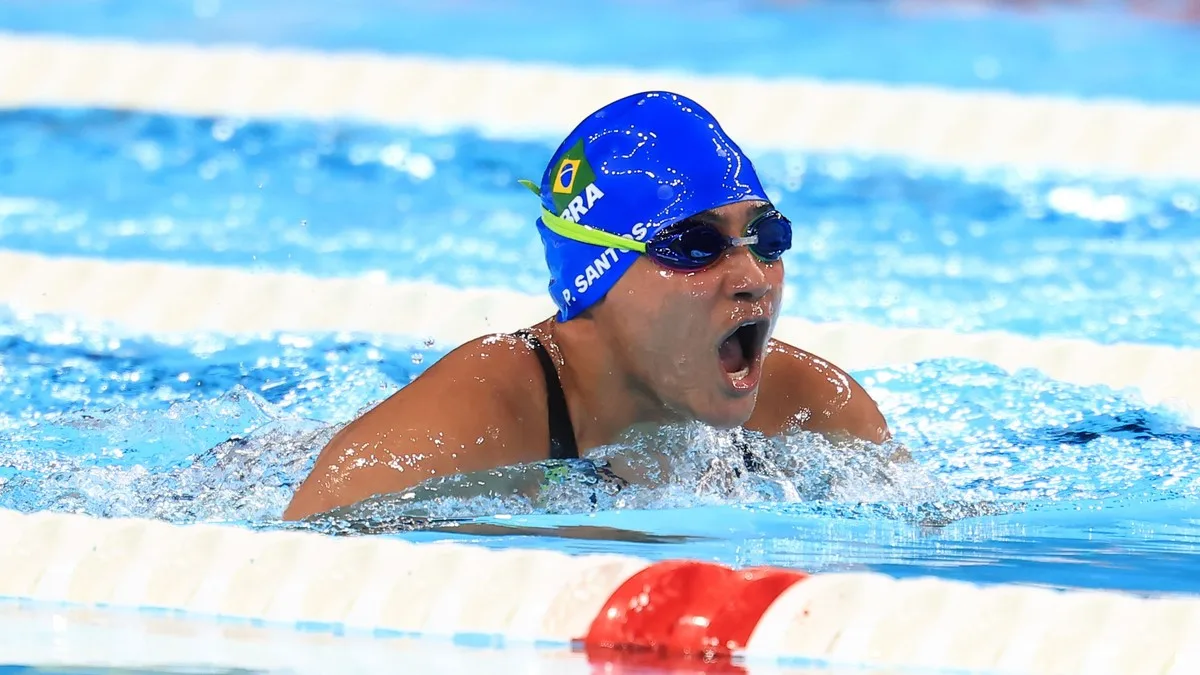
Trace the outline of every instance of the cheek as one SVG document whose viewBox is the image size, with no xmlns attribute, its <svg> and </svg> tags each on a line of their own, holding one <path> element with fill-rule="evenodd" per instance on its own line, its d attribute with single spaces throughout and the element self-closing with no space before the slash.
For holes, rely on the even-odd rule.
<svg viewBox="0 0 1200 675">
<path fill-rule="evenodd" d="M 785 269 L 782 261 L 778 261 L 768 268 L 765 268 L 766 277 L 772 288 L 770 295 L 774 300 L 773 305 L 777 312 L 779 310 L 785 291 Z"/>
<path fill-rule="evenodd" d="M 647 312 L 653 316 L 664 334 L 689 334 L 699 327 L 711 326 L 715 292 L 719 289 L 719 281 L 703 276 L 656 269 L 651 272 L 652 278 L 647 279 L 645 284 L 647 301 L 644 305 Z"/>
<path fill-rule="evenodd" d="M 664 382 L 682 386 L 699 376 L 706 361 L 712 358 L 714 297 L 712 289 L 717 287 L 717 282 L 677 274 L 674 278 L 659 280 L 665 290 L 657 299 L 658 303 L 653 312 L 654 333 L 651 338 L 657 358 L 652 366 Z"/>
<path fill-rule="evenodd" d="M 785 276 L 785 265 L 782 259 L 763 267 L 767 279 L 776 287 L 780 287 L 783 285 Z"/>
<path fill-rule="evenodd" d="M 668 317 L 706 320 L 707 316 L 702 312 L 697 314 L 696 309 L 712 302 L 714 294 L 719 288 L 719 281 L 702 274 L 690 274 L 663 269 L 644 257 L 634 264 L 613 290 L 621 293 L 631 306 L 648 317 L 660 322 Z"/>
<path fill-rule="evenodd" d="M 713 294 L 718 285 L 718 281 L 663 270 L 652 264 L 636 264 L 613 290 L 620 298 L 619 322 L 623 341 L 633 348 L 631 352 L 639 370 L 661 384 L 668 384 L 686 379 L 696 372 L 692 363 L 710 352 Z"/>
</svg>

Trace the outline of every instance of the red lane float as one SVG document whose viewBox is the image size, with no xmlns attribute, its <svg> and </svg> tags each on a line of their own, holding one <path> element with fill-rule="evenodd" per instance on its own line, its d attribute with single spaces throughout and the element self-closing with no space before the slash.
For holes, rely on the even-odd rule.
<svg viewBox="0 0 1200 675">
<path fill-rule="evenodd" d="M 807 576 L 803 572 L 774 568 L 736 570 L 717 564 L 695 561 L 667 561 L 651 565 L 626 580 L 611 596 L 593 621 L 586 636 L 580 640 L 590 656 L 604 660 L 615 650 L 638 652 L 650 658 L 680 656 L 722 661 L 745 646 L 761 617 L 780 594 Z"/>
</svg>

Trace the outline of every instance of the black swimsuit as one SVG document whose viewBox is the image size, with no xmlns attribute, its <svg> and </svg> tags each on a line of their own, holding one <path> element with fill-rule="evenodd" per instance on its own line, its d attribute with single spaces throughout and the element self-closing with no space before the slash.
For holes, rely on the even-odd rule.
<svg viewBox="0 0 1200 675">
<path fill-rule="evenodd" d="M 531 331 L 524 329 L 517 332 L 518 336 L 525 340 L 535 351 L 542 369 L 546 386 L 550 447 L 550 458 L 555 460 L 578 459 L 579 455 L 574 432 L 564 391 L 553 362 L 547 350 Z"/>
</svg>

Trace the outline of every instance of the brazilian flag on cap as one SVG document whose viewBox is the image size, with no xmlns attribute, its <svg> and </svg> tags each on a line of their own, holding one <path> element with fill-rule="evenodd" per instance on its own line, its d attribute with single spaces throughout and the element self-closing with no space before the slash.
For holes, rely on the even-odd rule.
<svg viewBox="0 0 1200 675">
<path fill-rule="evenodd" d="M 572 199 L 582 193 L 586 186 L 595 181 L 595 176 L 584 154 L 584 143 L 581 138 L 563 155 L 552 173 L 551 194 L 555 208 L 555 213 L 562 213 Z"/>
</svg>

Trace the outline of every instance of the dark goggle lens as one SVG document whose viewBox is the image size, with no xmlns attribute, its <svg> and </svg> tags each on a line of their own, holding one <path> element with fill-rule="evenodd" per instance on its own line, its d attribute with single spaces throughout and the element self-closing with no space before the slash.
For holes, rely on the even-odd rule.
<svg viewBox="0 0 1200 675">
<path fill-rule="evenodd" d="M 726 247 L 726 240 L 720 232 L 711 226 L 700 225 L 672 232 L 650 242 L 647 249 L 650 254 L 661 263 L 669 267 L 685 270 L 695 270 L 710 265 L 718 259 Z"/>
<path fill-rule="evenodd" d="M 716 262 L 730 244 L 728 239 L 715 227 L 706 224 L 688 226 L 678 229 L 665 231 L 647 244 L 647 252 L 657 261 L 667 267 L 679 270 L 690 271 L 699 270 Z M 791 247 L 792 235 L 791 223 L 780 212 L 772 211 L 759 217 L 750 223 L 745 236 L 758 235 L 758 242 L 750 246 L 752 252 L 763 261 L 772 262 L 777 260 Z"/>
<path fill-rule="evenodd" d="M 772 262 L 777 260 L 792 246 L 792 229 L 790 221 L 780 214 L 773 213 L 763 217 L 761 221 L 756 222 L 747 234 L 752 235 L 757 234 L 758 242 L 750 247 L 757 256 L 765 261 Z"/>
</svg>

